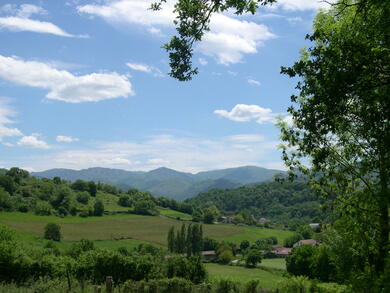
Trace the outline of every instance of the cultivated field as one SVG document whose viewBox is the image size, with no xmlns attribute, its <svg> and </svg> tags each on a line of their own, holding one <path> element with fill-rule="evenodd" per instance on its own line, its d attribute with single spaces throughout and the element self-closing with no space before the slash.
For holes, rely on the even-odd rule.
<svg viewBox="0 0 390 293">
<path fill-rule="evenodd" d="M 167 231 L 173 226 L 178 228 L 182 225 L 183 221 L 172 219 L 165 216 L 114 215 L 110 215 L 102 217 L 90 217 L 86 218 L 76 217 L 69 217 L 61 218 L 53 216 L 37 216 L 33 214 L 13 212 L 13 213 L 0 213 L 0 222 L 18 230 L 26 232 L 30 235 L 42 236 L 45 224 L 49 222 L 60 223 L 64 241 L 77 241 L 83 238 L 94 240 L 100 240 L 111 241 L 129 239 L 133 239 L 150 242 L 162 245 L 166 245 Z M 243 226 L 239 226 L 228 224 L 216 224 L 214 225 L 203 225 L 204 235 L 213 238 L 230 241 L 238 243 L 245 239 L 252 242 L 260 238 L 271 236 L 276 236 L 280 243 L 292 233 L 288 231 Z"/>
</svg>

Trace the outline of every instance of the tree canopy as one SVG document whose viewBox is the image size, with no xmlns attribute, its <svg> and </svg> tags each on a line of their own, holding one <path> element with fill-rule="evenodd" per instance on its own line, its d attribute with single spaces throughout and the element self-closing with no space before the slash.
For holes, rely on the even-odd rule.
<svg viewBox="0 0 390 293">
<path fill-rule="evenodd" d="M 282 147 L 283 157 L 290 170 L 291 177 L 302 173 L 308 176 L 313 187 L 321 194 L 333 200 L 334 211 L 339 221 L 333 226 L 340 237 L 350 244 L 349 253 L 355 257 L 353 270 L 362 276 L 380 275 L 384 270 L 389 247 L 390 149 L 388 145 L 390 141 L 390 33 L 390 1 L 341 1 L 330 10 L 319 12 L 314 22 L 314 32 L 306 37 L 312 42 L 311 46 L 303 51 L 301 59 L 289 68 L 282 68 L 282 72 L 292 77 L 300 77 L 297 86 L 298 94 L 291 97 L 293 104 L 288 110 L 292 117 L 293 124 L 288 126 L 286 122 L 281 122 L 282 138 L 286 144 Z"/>
</svg>

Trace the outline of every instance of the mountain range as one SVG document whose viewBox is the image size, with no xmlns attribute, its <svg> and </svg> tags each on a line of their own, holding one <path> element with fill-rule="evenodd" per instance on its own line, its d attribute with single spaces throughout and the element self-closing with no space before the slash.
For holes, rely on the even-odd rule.
<svg viewBox="0 0 390 293">
<path fill-rule="evenodd" d="M 215 188 L 221 188 L 225 189 L 238 187 L 244 185 L 248 185 L 272 180 L 275 175 L 284 173 L 283 171 L 263 168 L 254 166 L 244 166 L 242 167 L 232 168 L 200 172 L 195 174 L 182 172 L 163 167 L 149 171 L 129 171 L 118 169 L 114 169 L 97 167 L 79 170 L 65 169 L 52 169 L 40 172 L 31 172 L 32 176 L 43 178 L 52 178 L 57 176 L 70 181 L 74 181 L 78 179 L 89 181 L 102 182 L 114 185 L 124 190 L 131 188 L 136 188 L 142 191 L 148 191 L 157 196 L 163 196 L 172 198 L 178 200 L 182 200 L 196 195 L 201 192 L 205 192 Z"/>
</svg>

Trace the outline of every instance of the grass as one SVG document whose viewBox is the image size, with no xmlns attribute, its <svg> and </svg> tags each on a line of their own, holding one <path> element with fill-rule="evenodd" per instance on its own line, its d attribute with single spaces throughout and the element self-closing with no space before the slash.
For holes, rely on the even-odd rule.
<svg viewBox="0 0 390 293">
<path fill-rule="evenodd" d="M 115 215 L 109 215 L 101 217 L 90 217 L 84 218 L 71 216 L 62 218 L 53 216 L 39 216 L 29 213 L 11 212 L 11 213 L 0 213 L 0 223 L 3 223 L 19 231 L 26 232 L 19 237 L 25 237 L 28 242 L 34 241 L 34 238 L 41 237 L 43 233 L 44 227 L 48 222 L 54 222 L 60 224 L 64 241 L 77 241 L 83 238 L 94 240 L 110 240 L 133 239 L 165 245 L 168 231 L 172 226 L 180 228 L 183 222 L 163 216 L 145 216 L 125 214 Z M 280 243 L 292 233 L 287 231 L 244 226 L 239 226 L 227 224 L 204 225 L 203 230 L 205 236 L 238 243 L 246 239 L 252 242 L 260 238 L 271 236 L 276 236 Z M 170 210 L 164 210 L 170 214 Z"/>
<path fill-rule="evenodd" d="M 257 266 L 260 268 L 268 268 L 281 270 L 285 271 L 286 269 L 286 262 L 284 258 L 271 258 L 269 259 L 263 259 L 261 263 Z"/>
<path fill-rule="evenodd" d="M 211 263 L 205 264 L 210 280 L 228 279 L 240 283 L 246 283 L 252 280 L 258 280 L 261 288 L 273 289 L 276 288 L 277 283 L 283 279 L 282 273 L 278 274 L 267 271 L 260 268 L 247 268 L 239 266 L 234 266 L 222 265 Z"/>
<path fill-rule="evenodd" d="M 240 243 L 244 240 L 248 240 L 249 242 L 253 243 L 257 240 L 262 238 L 266 238 L 271 236 L 275 236 L 278 240 L 278 244 L 283 244 L 285 239 L 293 235 L 293 232 L 285 230 L 272 229 L 266 228 L 262 228 L 251 226 L 243 226 L 244 232 L 242 233 L 231 235 L 224 237 L 220 239 L 236 243 Z"/>
<path fill-rule="evenodd" d="M 123 207 L 119 205 L 118 206 L 118 201 L 119 197 L 115 195 L 98 192 L 96 199 L 102 200 L 103 203 L 106 211 L 111 212 L 126 212 L 131 208 L 127 207 Z"/>
<path fill-rule="evenodd" d="M 164 208 L 159 208 L 160 214 L 167 217 L 174 219 L 177 219 L 186 221 L 190 221 L 192 220 L 192 216 L 188 214 L 173 210 Z"/>
</svg>

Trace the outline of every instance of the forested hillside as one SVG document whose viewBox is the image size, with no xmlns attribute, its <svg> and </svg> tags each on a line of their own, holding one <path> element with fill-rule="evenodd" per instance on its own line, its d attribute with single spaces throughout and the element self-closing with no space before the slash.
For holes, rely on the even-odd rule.
<svg viewBox="0 0 390 293">
<path fill-rule="evenodd" d="M 0 173 L 0 211 L 9 211 L 32 212 L 38 215 L 56 215 L 60 216 L 77 215 L 84 217 L 91 216 L 100 216 L 105 212 L 115 213 L 116 212 L 124 212 L 150 215 L 154 215 L 158 214 L 157 206 L 171 207 L 175 210 L 188 212 L 191 213 L 192 209 L 188 204 L 183 203 L 179 203 L 171 199 L 153 197 L 151 193 L 147 192 L 142 192 L 135 189 L 129 189 L 124 191 L 114 186 L 99 182 L 78 180 L 70 182 L 57 176 L 52 179 L 44 178 L 37 178 L 29 175 L 27 171 L 17 168 L 12 168 L 9 170 L 2 169 Z"/>
<path fill-rule="evenodd" d="M 257 217 L 264 217 L 282 223 L 287 223 L 293 221 L 306 223 L 313 222 L 322 222 L 326 216 L 321 209 L 321 202 L 308 185 L 302 182 L 285 182 L 281 183 L 277 182 L 269 182 L 251 186 L 244 186 L 232 189 L 213 189 L 208 192 L 202 193 L 195 197 L 184 201 L 195 206 L 206 208 L 215 205 L 218 209 L 227 213 L 237 213 L 241 211 L 245 211 Z"/>
<path fill-rule="evenodd" d="M 242 167 L 232 168 L 195 173 L 197 174 L 182 172 L 163 167 L 146 172 L 104 168 L 90 168 L 81 170 L 61 169 L 52 169 L 41 172 L 35 172 L 30 175 L 42 178 L 50 178 L 59 177 L 71 181 L 75 181 L 78 179 L 89 181 L 102 182 L 113 185 L 124 190 L 132 188 L 136 188 L 142 191 L 148 191 L 157 196 L 169 197 L 178 200 L 182 200 L 196 195 L 201 192 L 205 192 L 214 188 L 232 188 L 247 184 L 257 183 L 272 180 L 273 176 L 277 174 L 283 173 L 283 171 L 262 168 L 254 166 L 244 166 Z"/>
</svg>

